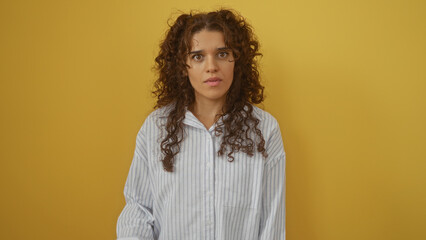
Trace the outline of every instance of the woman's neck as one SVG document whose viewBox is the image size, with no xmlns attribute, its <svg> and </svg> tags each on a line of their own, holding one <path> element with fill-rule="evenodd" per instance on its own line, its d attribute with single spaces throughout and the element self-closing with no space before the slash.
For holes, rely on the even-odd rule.
<svg viewBox="0 0 426 240">
<path fill-rule="evenodd" d="M 208 130 L 215 123 L 218 118 L 218 116 L 224 112 L 223 108 L 225 101 L 218 101 L 200 100 L 196 100 L 189 108 L 189 109 Z"/>
</svg>

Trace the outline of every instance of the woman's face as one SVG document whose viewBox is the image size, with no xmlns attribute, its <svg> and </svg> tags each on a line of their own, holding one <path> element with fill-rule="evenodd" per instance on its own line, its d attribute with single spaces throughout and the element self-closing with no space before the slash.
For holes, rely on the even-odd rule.
<svg viewBox="0 0 426 240">
<path fill-rule="evenodd" d="M 225 47 L 224 36 L 222 32 L 203 30 L 193 35 L 191 43 L 191 49 L 186 62 L 189 66 L 187 69 L 188 76 L 191 84 L 195 91 L 195 99 L 197 103 L 201 102 L 212 101 L 225 103 L 226 98 L 226 94 L 232 84 L 234 69 L 234 59 L 231 49 Z"/>
</svg>

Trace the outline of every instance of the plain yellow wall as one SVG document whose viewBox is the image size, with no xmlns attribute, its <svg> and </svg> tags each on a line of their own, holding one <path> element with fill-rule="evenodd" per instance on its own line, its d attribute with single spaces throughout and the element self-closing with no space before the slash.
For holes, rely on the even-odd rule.
<svg viewBox="0 0 426 240">
<path fill-rule="evenodd" d="M 124 205 L 123 189 L 133 154 L 137 132 L 153 105 L 150 91 L 154 75 L 151 68 L 169 17 L 176 17 L 178 10 L 187 11 L 191 9 L 212 10 L 220 6 L 235 8 L 251 22 L 262 45 L 262 75 L 266 88 L 267 99 L 263 107 L 275 116 L 281 125 L 287 157 L 287 239 L 292 240 L 329 240 L 426 239 L 426 5 L 425 1 L 405 0 L 394 1 L 362 0 L 251 1 L 241 0 L 223 2 L 175 1 L 86 0 L 76 1 L 13 1 L 0 2 L 0 42 L 1 170 L 0 239 L 114 239 L 116 220 Z"/>
</svg>

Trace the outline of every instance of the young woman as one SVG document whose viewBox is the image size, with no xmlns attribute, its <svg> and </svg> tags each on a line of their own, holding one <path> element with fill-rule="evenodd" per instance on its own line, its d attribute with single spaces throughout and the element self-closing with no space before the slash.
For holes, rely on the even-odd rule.
<svg viewBox="0 0 426 240">
<path fill-rule="evenodd" d="M 209 239 L 228 240 L 242 239 L 285 240 L 285 153 L 278 123 L 270 114 L 253 105 L 263 102 L 263 87 L 260 83 L 256 59 L 260 53 L 251 27 L 242 17 L 230 10 L 220 10 L 215 12 L 180 15 L 170 28 L 155 61 L 159 75 L 155 85 L 157 100 L 155 110 L 147 118 L 138 133 L 134 155 L 124 190 L 126 204 L 118 220 L 117 227 L 118 239 L 160 239 L 205 240 Z"/>
</svg>

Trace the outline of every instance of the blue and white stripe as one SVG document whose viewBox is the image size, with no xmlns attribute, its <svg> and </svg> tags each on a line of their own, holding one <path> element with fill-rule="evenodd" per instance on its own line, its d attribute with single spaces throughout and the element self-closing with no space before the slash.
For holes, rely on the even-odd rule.
<svg viewBox="0 0 426 240">
<path fill-rule="evenodd" d="M 258 151 L 251 157 L 244 153 L 234 153 L 235 160 L 229 163 L 225 157 L 216 156 L 222 139 L 214 135 L 214 124 L 208 131 L 204 126 L 190 111 L 186 112 L 184 123 L 184 139 L 181 144 L 180 152 L 175 156 L 174 173 L 163 171 L 159 141 L 165 136 L 160 127 L 167 119 L 167 108 L 158 109 L 148 116 L 137 135 L 134 155 L 124 190 L 126 204 L 118 219 L 117 228 L 117 236 L 119 240 L 179 240 L 285 240 L 285 153 L 279 126 L 274 117 L 259 108 L 255 107 L 253 112 L 260 121 L 259 127 L 265 139 L 268 156 L 266 161 Z"/>
</svg>

